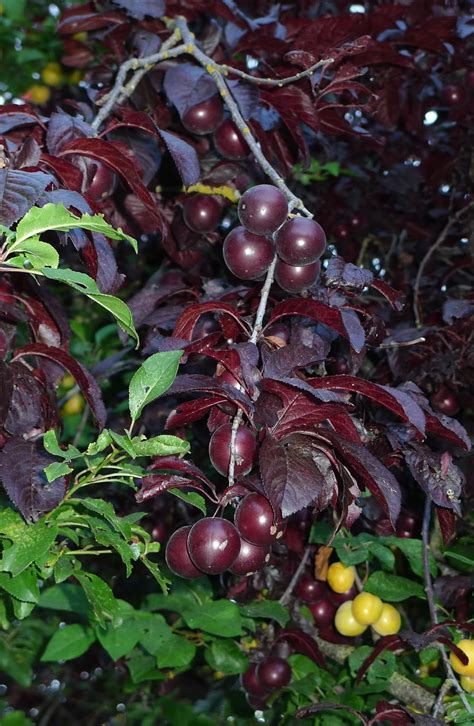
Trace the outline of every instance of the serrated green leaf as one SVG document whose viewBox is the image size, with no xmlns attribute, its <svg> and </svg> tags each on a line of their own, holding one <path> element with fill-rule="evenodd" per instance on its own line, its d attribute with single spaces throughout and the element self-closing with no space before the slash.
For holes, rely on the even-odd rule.
<svg viewBox="0 0 474 726">
<path fill-rule="evenodd" d="M 205 515 L 207 514 L 207 510 L 206 503 L 204 497 L 196 492 L 185 492 L 181 490 L 176 488 L 168 489 L 168 493 L 172 494 L 178 498 L 182 500 L 188 504 L 195 507 L 201 511 Z"/>
<path fill-rule="evenodd" d="M 133 376 L 130 382 L 129 389 L 129 406 L 132 419 L 134 421 L 141 415 L 143 408 L 165 392 L 172 384 L 176 376 L 179 364 L 183 351 L 168 351 L 155 354 L 146 359 Z"/>
<path fill-rule="evenodd" d="M 189 453 L 190 448 L 190 444 L 186 441 L 178 437 L 170 435 L 160 435 L 149 439 L 137 436 L 133 437 L 132 442 L 133 448 L 136 456 L 165 456 L 183 454 Z"/>
<path fill-rule="evenodd" d="M 121 621 L 121 617 L 118 608 L 117 602 L 109 585 L 98 576 L 91 573 L 81 572 L 77 572 L 75 576 L 84 590 L 85 595 L 91 606 L 98 623 L 105 627 L 108 621 L 118 625 Z"/>
<path fill-rule="evenodd" d="M 155 656 L 162 647 L 165 641 L 171 637 L 172 631 L 163 616 L 156 614 L 152 615 L 148 613 L 148 617 L 143 622 L 143 630 L 139 641 L 146 651 L 152 655 Z"/>
<path fill-rule="evenodd" d="M 107 429 L 104 429 L 99 435 L 95 442 L 89 444 L 85 453 L 89 456 L 94 456 L 103 451 L 111 445 L 112 439 L 110 433 Z"/>
<path fill-rule="evenodd" d="M 55 430 L 51 429 L 46 432 L 43 437 L 43 445 L 46 451 L 51 454 L 69 461 L 82 456 L 81 452 L 75 447 L 71 445 L 65 450 L 60 447 Z"/>
<path fill-rule="evenodd" d="M 6 507 L 0 511 L 0 533 L 13 540 L 21 537 L 22 533 L 28 526 L 22 518 L 19 513 L 14 510 L 10 507 Z"/>
<path fill-rule="evenodd" d="M 37 603 L 39 599 L 40 595 L 37 578 L 35 574 L 31 569 L 27 569 L 20 574 L 14 577 L 9 573 L 4 572 L 0 572 L 0 588 L 7 592 L 18 600 L 31 603 Z"/>
<path fill-rule="evenodd" d="M 15 246 L 27 239 L 38 236 L 47 231 L 68 231 L 74 229 L 83 229 L 103 234 L 111 239 L 128 241 L 136 253 L 138 249 L 136 240 L 119 229 L 115 229 L 105 220 L 103 215 L 99 214 L 92 216 L 88 214 L 82 214 L 80 218 L 71 213 L 61 204 L 47 204 L 42 207 L 33 207 L 29 211 L 17 225 Z"/>
<path fill-rule="evenodd" d="M 126 303 L 114 296 L 101 293 L 98 288 L 94 280 L 86 274 L 77 272 L 67 269 L 61 269 L 43 268 L 42 272 L 47 278 L 67 284 L 77 291 L 82 293 L 112 314 L 121 328 L 137 341 L 137 347 L 139 343 L 138 334 L 134 326 L 132 314 Z"/>
<path fill-rule="evenodd" d="M 238 606 L 235 603 L 228 600 L 212 600 L 200 604 L 188 605 L 186 604 L 180 613 L 188 626 L 194 629 L 199 629 L 212 634 L 227 638 L 243 634 L 241 617 Z"/>
<path fill-rule="evenodd" d="M 118 517 L 111 503 L 102 499 L 98 499 L 89 497 L 85 497 L 77 500 L 69 500 L 74 503 L 84 507 L 90 511 L 100 515 L 112 526 L 114 530 L 121 534 L 125 539 L 129 539 L 131 535 L 131 525 L 120 517 Z"/>
<path fill-rule="evenodd" d="M 288 610 L 280 603 L 276 601 L 266 600 L 262 600 L 243 605 L 240 606 L 240 611 L 243 616 L 251 618 L 262 618 L 275 620 L 280 626 L 284 627 L 290 618 Z"/>
<path fill-rule="evenodd" d="M 208 664 L 215 670 L 230 675 L 236 675 L 244 672 L 248 667 L 249 663 L 248 658 L 240 649 L 235 641 L 229 640 L 215 640 L 205 652 L 205 657 Z"/>
<path fill-rule="evenodd" d="M 89 627 L 79 624 L 67 625 L 55 632 L 46 647 L 41 659 L 41 662 L 69 660 L 76 658 L 84 654 L 96 639 L 93 630 Z"/>
<path fill-rule="evenodd" d="M 91 614 L 91 607 L 87 598 L 83 590 L 80 586 L 69 583 L 61 583 L 63 584 L 54 585 L 43 591 L 38 602 L 39 607 L 75 613 L 78 615 L 89 618 Z"/>
<path fill-rule="evenodd" d="M 123 608 L 122 603 L 120 603 L 119 608 L 124 618 L 123 623 L 117 626 L 110 624 L 103 628 L 97 627 L 95 630 L 97 638 L 102 646 L 113 660 L 117 660 L 127 655 L 132 651 L 139 641 L 144 629 L 144 623 L 135 617 L 128 617 L 128 611 Z M 130 615 L 134 613 L 133 609 L 130 605 Z"/>
<path fill-rule="evenodd" d="M 57 526 L 47 526 L 43 519 L 35 524 L 25 527 L 21 532 L 21 537 L 9 548 L 4 551 L 3 557 L 0 563 L 0 570 L 10 572 L 14 576 L 18 575 L 32 563 L 41 560 L 45 557 L 57 534 Z"/>
<path fill-rule="evenodd" d="M 63 462 L 54 462 L 45 467 L 44 472 L 48 481 L 51 482 L 58 478 L 66 475 L 72 472 L 73 470 L 66 462 L 62 461 Z"/>
<path fill-rule="evenodd" d="M 137 649 L 135 652 L 132 652 L 127 660 L 127 666 L 134 684 L 138 684 L 145 681 L 156 680 L 162 680 L 166 677 L 156 667 L 156 660 L 153 656 L 145 654 Z"/>
<path fill-rule="evenodd" d="M 14 617 L 19 620 L 23 620 L 27 618 L 31 613 L 35 607 L 35 603 L 28 602 L 22 601 L 12 597 L 11 601 L 13 608 Z"/>
<path fill-rule="evenodd" d="M 166 593 L 169 580 L 162 574 L 160 569 L 158 565 L 147 557 L 142 557 L 141 561 L 148 570 L 153 577 L 160 586 L 163 592 Z"/>
<path fill-rule="evenodd" d="M 57 251 L 51 244 L 43 242 L 38 238 L 33 238 L 27 240 L 20 244 L 14 243 L 15 254 L 11 257 L 7 257 L 7 263 L 18 267 L 26 267 L 25 262 L 29 265 L 28 269 L 40 270 L 45 267 L 57 268 L 59 263 L 59 255 Z"/>
<path fill-rule="evenodd" d="M 124 450 L 133 460 L 137 456 L 134 445 L 129 435 L 127 434 L 119 434 L 111 430 L 110 435 L 112 440 L 119 448 Z"/>
<path fill-rule="evenodd" d="M 163 644 L 156 655 L 156 661 L 159 668 L 183 668 L 188 667 L 195 655 L 196 649 L 195 645 L 179 635 L 172 634 Z"/>
<path fill-rule="evenodd" d="M 364 586 L 364 590 L 371 593 L 379 596 L 382 600 L 390 602 L 399 602 L 414 596 L 425 599 L 426 595 L 423 587 L 418 583 L 410 579 L 386 573 L 382 571 L 376 571 L 370 575 Z"/>
</svg>

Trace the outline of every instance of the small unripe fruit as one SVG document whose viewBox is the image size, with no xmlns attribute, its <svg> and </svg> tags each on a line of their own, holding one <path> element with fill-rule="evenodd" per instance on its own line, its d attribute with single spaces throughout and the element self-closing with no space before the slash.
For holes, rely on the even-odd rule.
<svg viewBox="0 0 474 726">
<path fill-rule="evenodd" d="M 355 570 L 353 566 L 345 567 L 342 562 L 336 562 L 329 565 L 327 576 L 327 582 L 333 591 L 340 594 L 345 593 L 353 586 L 355 579 Z"/>
<path fill-rule="evenodd" d="M 470 693 L 474 693 L 474 676 L 461 676 L 460 681 L 460 683 L 462 687 L 466 692 Z"/>
<path fill-rule="evenodd" d="M 354 616 L 359 623 L 363 625 L 371 625 L 378 621 L 382 614 L 383 606 L 382 600 L 378 597 L 370 593 L 362 592 L 352 601 L 352 611 Z"/>
<path fill-rule="evenodd" d="M 51 90 L 46 86 L 37 84 L 33 84 L 24 95 L 24 98 L 28 101 L 30 101 L 35 104 L 42 105 L 47 103 L 51 96 Z"/>
<path fill-rule="evenodd" d="M 62 413 L 65 415 L 73 415 L 81 413 L 83 411 L 85 404 L 83 396 L 79 393 L 75 393 L 65 402 L 62 408 Z"/>
<path fill-rule="evenodd" d="M 467 655 L 469 661 L 466 665 L 461 662 L 457 655 L 452 652 L 450 654 L 450 662 L 452 667 L 455 672 L 463 676 L 474 677 L 474 640 L 470 639 L 462 639 L 456 646 Z"/>
<path fill-rule="evenodd" d="M 41 80 L 48 85 L 56 87 L 60 85 L 62 81 L 63 77 L 62 69 L 60 64 L 55 62 L 49 62 L 45 67 L 41 73 Z"/>
<path fill-rule="evenodd" d="M 339 606 L 336 612 L 334 624 L 337 631 L 342 635 L 349 637 L 355 637 L 364 633 L 368 626 L 359 623 L 354 616 L 352 609 L 352 601 L 348 601 Z"/>
<path fill-rule="evenodd" d="M 401 618 L 399 612 L 393 605 L 386 603 L 383 604 L 382 612 L 379 618 L 372 626 L 376 633 L 382 636 L 396 634 L 400 630 L 401 624 Z"/>
</svg>

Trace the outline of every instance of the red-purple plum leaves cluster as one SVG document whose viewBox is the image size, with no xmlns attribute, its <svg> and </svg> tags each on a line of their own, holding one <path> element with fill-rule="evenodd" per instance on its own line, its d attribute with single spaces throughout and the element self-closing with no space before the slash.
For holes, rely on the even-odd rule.
<svg viewBox="0 0 474 726">
<path fill-rule="evenodd" d="M 192 460 L 157 457 L 136 498 L 142 503 L 171 488 L 198 491 L 222 508 L 238 503 L 233 524 L 227 516 L 198 519 L 193 525 L 176 522 L 165 553 L 169 568 L 187 577 L 230 570 L 237 578 L 264 567 L 274 539 L 254 541 L 240 515 L 247 501 L 265 502 L 272 525 L 288 519 L 288 542 L 294 515 L 308 507 L 312 518 L 329 511 L 337 524 L 410 537 L 420 516 L 409 507 L 422 491 L 433 501 L 446 542 L 453 534 L 462 507 L 464 476 L 454 458 L 470 447 L 466 430 L 451 416 L 466 414 L 473 401 L 467 386 L 474 367 L 473 302 L 467 288 L 469 257 L 464 228 L 468 212 L 449 228 L 439 259 L 429 261 L 418 290 L 413 290 L 418 265 L 443 230 L 446 218 L 471 204 L 463 184 L 466 168 L 466 130 L 474 96 L 466 46 L 470 17 L 457 17 L 443 4 L 380 5 L 355 14 L 335 1 L 320 9 L 301 3 L 160 2 L 115 1 L 70 7 L 59 22 L 66 66 L 85 69 L 85 85 L 62 90 L 47 109 L 15 104 L 1 106 L 0 223 L 11 229 L 32 206 L 58 202 L 76 213 L 103 213 L 110 223 L 140 240 L 138 261 L 101 234 L 78 230 L 59 234 L 52 240 L 69 266 L 88 272 L 102 293 L 118 293 L 127 300 L 141 338 L 141 355 L 183 349 L 181 372 L 157 407 L 169 431 L 192 439 Z M 103 369 L 91 372 L 71 354 L 67 308 L 48 283 L 0 269 L 0 472 L 5 489 L 29 522 L 59 503 L 68 484 L 63 478 L 45 487 L 41 478 L 46 458 L 36 439 L 61 424 L 56 389 L 65 369 L 73 375 L 101 429 L 114 402 L 104 399 L 96 379 L 118 360 L 102 361 Z M 112 88 L 118 66 L 132 56 L 141 57 L 158 52 L 171 33 L 161 16 L 184 16 L 207 54 L 226 67 L 228 88 L 266 159 L 301 197 L 318 222 L 289 207 L 286 195 L 265 176 L 221 97 L 211 73 L 187 54 L 156 65 L 110 112 L 98 130 L 93 119 Z M 262 282 L 276 255 L 277 261 L 261 334 L 251 341 Z M 298 590 L 322 628 L 334 615 L 303 593 L 305 579 Z M 235 482 L 227 489 L 233 421 L 237 413 L 243 417 L 235 435 Z M 335 163 L 333 174 L 312 182 L 314 159 Z M 286 85 L 278 81 L 306 70 L 325 58 L 333 62 Z"/>
</svg>

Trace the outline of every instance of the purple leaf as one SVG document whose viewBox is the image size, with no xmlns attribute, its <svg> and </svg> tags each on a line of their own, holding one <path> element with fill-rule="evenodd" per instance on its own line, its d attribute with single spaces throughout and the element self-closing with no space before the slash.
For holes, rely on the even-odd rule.
<svg viewBox="0 0 474 726">
<path fill-rule="evenodd" d="M 347 467 L 354 475 L 360 485 L 364 484 L 367 488 L 376 498 L 389 518 L 394 528 L 401 509 L 401 490 L 398 482 L 388 469 L 372 454 L 365 447 L 346 440 L 328 430 L 323 431 L 319 430 L 318 435 L 322 438 L 327 438 L 332 444 L 335 450 L 343 460 Z"/>
<path fill-rule="evenodd" d="M 157 457 L 149 468 L 152 470 L 169 471 L 178 472 L 183 476 L 189 479 L 200 481 L 206 485 L 210 489 L 214 492 L 214 486 L 210 480 L 205 475 L 194 463 L 178 457 L 168 456 L 166 457 Z"/>
<path fill-rule="evenodd" d="M 196 183 L 200 178 L 201 174 L 198 156 L 196 150 L 188 143 L 174 134 L 159 129 L 159 132 L 175 164 L 185 186 L 190 186 Z"/>
<path fill-rule="evenodd" d="M 460 499 L 463 487 L 464 477 L 460 469 L 453 463 L 449 454 L 438 454 L 431 451 L 428 447 L 412 444 L 404 449 L 404 457 L 412 476 L 436 505 L 451 510 L 460 515 Z"/>
<path fill-rule="evenodd" d="M 325 666 L 325 660 L 314 638 L 298 628 L 286 628 L 279 632 L 275 642 L 284 641 L 288 642 L 294 651 L 305 655 L 311 659 L 323 669 Z"/>
<path fill-rule="evenodd" d="M 229 80 L 227 83 L 243 117 L 247 120 L 257 113 L 259 109 L 259 104 L 260 96 L 258 88 L 256 86 L 236 80 Z"/>
<path fill-rule="evenodd" d="M 352 346 L 356 352 L 360 352 L 363 346 L 365 337 L 360 322 L 356 323 L 354 321 L 355 315 L 352 313 L 344 318 L 340 309 L 331 307 L 325 304 L 315 300 L 304 300 L 300 298 L 293 298 L 295 299 L 286 300 L 276 305 L 273 310 L 269 322 L 272 322 L 284 316 L 301 316 L 309 318 L 325 325 L 331 328 L 350 341 Z"/>
<path fill-rule="evenodd" d="M 31 373 L 27 367 L 21 363 L 12 362 L 9 367 L 10 371 L 13 375 L 13 389 L 10 401 L 9 410 L 5 422 L 5 429 L 10 433 L 14 435 L 26 435 L 32 432 L 38 432 L 42 427 L 42 411 L 41 404 L 43 391 L 40 383 Z"/>
<path fill-rule="evenodd" d="M 61 111 L 52 113 L 48 125 L 48 130 L 46 136 L 46 145 L 49 152 L 53 156 L 58 155 L 65 146 L 76 139 L 81 138 L 90 137 L 94 135 L 92 127 L 79 117 L 73 117 Z"/>
<path fill-rule="evenodd" d="M 453 321 L 467 316 L 474 312 L 474 302 L 470 300 L 465 300 L 449 299 L 443 303 L 442 314 L 443 321 L 452 326 Z"/>
<path fill-rule="evenodd" d="M 140 503 L 148 500 L 162 494 L 171 488 L 190 489 L 201 492 L 209 498 L 209 492 L 201 485 L 186 478 L 175 475 L 151 475 L 143 478 L 141 488 L 135 495 L 136 501 Z"/>
<path fill-rule="evenodd" d="M 159 19 L 165 14 L 166 6 L 164 0 L 113 0 L 113 3 L 126 11 L 128 15 L 138 20 L 142 20 L 147 16 L 155 19 Z"/>
<path fill-rule="evenodd" d="M 13 376 L 9 366 L 2 360 L 0 360 L 0 427 L 2 427 L 9 411 L 13 390 Z"/>
<path fill-rule="evenodd" d="M 0 169 L 0 224 L 9 227 L 28 212 L 44 191 L 47 185 L 54 181 L 51 175 L 41 172 L 29 172 L 6 169 Z"/>
<path fill-rule="evenodd" d="M 226 399 L 236 404 L 248 415 L 253 411 L 253 405 L 247 395 L 234 387 L 224 383 L 220 383 L 217 379 L 209 376 L 194 374 L 185 374 L 177 376 L 174 382 L 167 391 L 166 395 L 173 394 L 188 393 L 196 391 L 200 391 L 214 395 L 221 395 Z"/>
<path fill-rule="evenodd" d="M 324 358 L 319 351 L 300 344 L 281 347 L 274 352 L 265 360 L 264 367 L 264 372 L 266 377 L 274 379 L 282 378 L 291 374 L 295 369 L 305 367 Z"/>
<path fill-rule="evenodd" d="M 191 63 L 183 63 L 167 69 L 163 84 L 164 90 L 171 103 L 176 107 L 181 119 L 189 109 L 195 105 L 205 101 L 217 94 L 218 90 L 214 81 L 210 75 L 202 68 Z"/>
<path fill-rule="evenodd" d="M 89 405 L 94 416 L 100 428 L 104 428 L 106 417 L 106 412 L 99 386 L 93 376 L 74 358 L 69 354 L 60 348 L 41 344 L 29 344 L 15 351 L 15 360 L 23 357 L 32 355 L 41 357 L 45 357 L 60 365 L 68 371 L 74 377 Z"/>
<path fill-rule="evenodd" d="M 386 650 L 390 650 L 390 651 L 399 649 L 403 644 L 402 638 L 398 635 L 388 635 L 382 637 L 376 644 L 369 656 L 365 659 L 357 674 L 356 685 L 358 685 L 369 668 L 379 655 Z"/>
<path fill-rule="evenodd" d="M 49 456 L 38 442 L 26 441 L 18 437 L 8 440 L 0 453 L 0 478 L 9 497 L 28 522 L 36 522 L 42 514 L 50 511 L 58 505 L 64 497 L 67 485 L 64 476 L 49 483 L 43 469 L 56 460 Z"/>
<path fill-rule="evenodd" d="M 372 283 L 373 279 L 373 274 L 369 271 L 359 267 L 351 263 L 346 263 L 342 257 L 333 257 L 329 259 L 327 267 L 325 271 L 325 278 L 328 285 L 331 286 L 361 290 Z"/>
<path fill-rule="evenodd" d="M 21 106 L 14 104 L 6 104 L 0 110 L 0 134 L 3 134 L 19 126 L 34 124 L 40 124 L 43 126 L 40 119 L 32 109 L 28 105 Z"/>
<path fill-rule="evenodd" d="M 170 413 L 166 421 L 165 429 L 169 430 L 185 426 L 203 417 L 218 404 L 227 400 L 222 396 L 200 398 L 180 404 Z"/>
<path fill-rule="evenodd" d="M 398 311 L 402 310 L 404 306 L 404 297 L 405 297 L 403 293 L 394 289 L 384 281 L 379 279 L 374 279 L 371 284 L 371 288 L 376 290 L 385 297 L 393 308 Z"/>
<path fill-rule="evenodd" d="M 238 310 L 233 306 L 224 302 L 215 301 L 201 304 L 194 304 L 186 308 L 177 321 L 175 327 L 173 335 L 178 338 L 191 339 L 194 329 L 199 318 L 206 313 L 215 312 L 223 313 L 231 317 L 241 325 Z"/>
<path fill-rule="evenodd" d="M 263 491 L 270 501 L 275 512 L 281 511 L 284 518 L 311 504 L 319 511 L 325 510 L 330 501 L 337 482 L 330 461 L 309 436 L 294 434 L 280 440 L 274 439 L 268 432 L 260 449 L 259 460 Z"/>
</svg>

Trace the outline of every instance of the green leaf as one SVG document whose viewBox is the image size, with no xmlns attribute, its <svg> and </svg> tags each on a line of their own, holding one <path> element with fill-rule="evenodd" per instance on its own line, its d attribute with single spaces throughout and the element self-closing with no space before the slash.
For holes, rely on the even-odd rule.
<svg viewBox="0 0 474 726">
<path fill-rule="evenodd" d="M 181 454 L 185 454 L 189 452 L 190 448 L 190 444 L 186 441 L 178 437 L 170 435 L 162 435 L 147 439 L 143 436 L 137 436 L 133 437 L 132 442 L 133 447 L 136 456 L 165 456 Z"/>
<path fill-rule="evenodd" d="M 39 607 L 63 611 L 72 612 L 84 617 L 89 618 L 91 614 L 91 607 L 87 598 L 82 588 L 71 583 L 63 583 L 50 587 L 42 592 L 38 603 Z"/>
<path fill-rule="evenodd" d="M 110 433 L 107 429 L 104 429 L 99 435 L 96 441 L 89 444 L 87 449 L 85 453 L 89 456 L 94 456 L 103 451 L 111 445 L 112 439 Z"/>
<path fill-rule="evenodd" d="M 43 519 L 35 524 L 28 526 L 22 529 L 21 536 L 9 549 L 5 550 L 0 565 L 0 570 L 11 572 L 13 576 L 17 576 L 33 562 L 39 561 L 43 559 L 56 538 L 57 532 L 57 527 L 53 526 L 47 526 Z"/>
<path fill-rule="evenodd" d="M 3 0 L 2 5 L 4 9 L 5 14 L 9 19 L 14 20 L 23 20 L 25 12 L 26 0 Z"/>
<path fill-rule="evenodd" d="M 370 575 L 364 586 L 364 590 L 371 593 L 379 596 L 382 600 L 392 602 L 399 602 L 414 596 L 425 599 L 425 593 L 423 587 L 418 583 L 406 578 L 386 573 L 382 571 L 376 571 Z"/>
<path fill-rule="evenodd" d="M 65 450 L 60 447 L 55 430 L 51 429 L 46 432 L 43 437 L 43 445 L 46 451 L 54 456 L 70 461 L 83 455 L 81 453 L 76 447 L 71 445 Z"/>
<path fill-rule="evenodd" d="M 17 511 L 14 510 L 10 507 L 6 507 L 0 510 L 0 534 L 3 534 L 10 539 L 15 540 L 21 537 L 23 532 L 28 526 Z"/>
<path fill-rule="evenodd" d="M 215 640 L 205 652 L 205 658 L 209 665 L 216 671 L 231 675 L 243 673 L 248 667 L 249 662 L 247 656 L 241 651 L 236 642 L 229 640 Z"/>
<path fill-rule="evenodd" d="M 166 641 L 170 639 L 172 631 L 163 616 L 157 614 L 151 615 L 150 613 L 143 623 L 143 630 L 140 639 L 140 643 L 151 655 L 156 656 L 163 646 Z"/>
<path fill-rule="evenodd" d="M 162 573 L 157 563 L 154 562 L 147 557 L 141 557 L 141 561 L 148 570 L 153 577 L 160 586 L 163 592 L 167 592 L 167 585 L 169 581 Z"/>
<path fill-rule="evenodd" d="M 95 616 L 99 624 L 105 627 L 107 621 L 111 621 L 116 624 L 121 623 L 121 618 L 118 609 L 117 601 L 115 598 L 111 589 L 107 583 L 98 576 L 91 573 L 77 572 L 75 576 L 83 588 L 88 601 L 92 607 Z"/>
<path fill-rule="evenodd" d="M 187 625 L 191 628 L 203 630 L 206 632 L 228 638 L 237 636 L 243 634 L 241 618 L 238 606 L 232 601 L 224 600 L 209 601 L 191 606 L 186 606 L 180 612 Z"/>
<path fill-rule="evenodd" d="M 83 499 L 71 500 L 75 504 L 79 504 L 89 510 L 97 514 L 99 514 L 112 526 L 114 530 L 121 534 L 125 539 L 129 539 L 131 535 L 131 525 L 123 520 L 122 518 L 118 517 L 111 503 L 105 500 L 88 497 L 84 497 Z"/>
<path fill-rule="evenodd" d="M 100 643 L 114 661 L 125 656 L 130 653 L 139 641 L 143 631 L 143 624 L 138 620 L 131 618 L 125 620 L 120 626 L 108 625 L 105 629 L 97 627 L 96 632 L 97 638 Z"/>
<path fill-rule="evenodd" d="M 51 482 L 60 477 L 69 474 L 74 470 L 64 461 L 62 462 L 54 462 L 45 467 L 44 472 L 48 481 Z"/>
<path fill-rule="evenodd" d="M 129 407 L 133 422 L 140 416 L 143 408 L 165 392 L 172 384 L 176 376 L 180 360 L 183 353 L 182 351 L 169 351 L 154 354 L 147 359 L 143 363 L 133 376 L 130 382 L 129 389 Z"/>
<path fill-rule="evenodd" d="M 10 573 L 0 572 L 0 588 L 4 590 L 19 600 L 31 603 L 37 603 L 40 596 L 37 579 L 32 569 L 27 569 L 14 578 Z"/>
<path fill-rule="evenodd" d="M 96 639 L 94 633 L 90 627 L 78 624 L 67 625 L 55 632 L 48 643 L 42 656 L 40 661 L 55 661 L 70 660 L 77 658 L 85 653 Z"/>
<path fill-rule="evenodd" d="M 159 668 L 183 668 L 188 667 L 195 655 L 196 651 L 196 646 L 184 638 L 173 633 L 163 644 L 162 648 L 156 653 L 156 661 Z"/>
<path fill-rule="evenodd" d="M 138 252 L 137 241 L 119 229 L 116 230 L 107 222 L 101 214 L 95 215 L 83 214 L 80 218 L 70 212 L 61 204 L 47 204 L 42 207 L 33 207 L 17 225 L 15 245 L 31 237 L 37 236 L 47 231 L 68 231 L 74 229 L 82 229 L 100 233 L 111 239 L 128 241 L 136 252 Z"/>
<path fill-rule="evenodd" d="M 240 606 L 240 611 L 243 616 L 251 618 L 262 618 L 275 620 L 280 626 L 284 627 L 287 623 L 290 617 L 287 609 L 283 605 L 276 601 L 262 600 Z"/>
<path fill-rule="evenodd" d="M 168 490 L 169 493 L 173 495 L 182 500 L 188 504 L 195 507 L 201 511 L 205 515 L 207 514 L 207 510 L 206 503 L 204 497 L 196 492 L 185 492 L 179 489 L 173 488 Z"/>
<path fill-rule="evenodd" d="M 133 652 L 127 660 L 127 664 L 133 683 L 137 684 L 145 681 L 154 680 L 164 680 L 165 676 L 156 667 L 156 659 L 150 655 L 147 655 L 137 650 L 138 651 Z"/>
<path fill-rule="evenodd" d="M 412 538 L 400 538 L 393 536 L 385 538 L 387 543 L 397 547 L 407 558 L 413 572 L 420 577 L 423 577 L 424 572 L 423 565 L 423 549 L 421 540 Z M 433 577 L 435 578 L 437 571 L 436 561 L 430 552 L 430 570 Z"/>
<path fill-rule="evenodd" d="M 137 455 L 134 446 L 130 437 L 128 434 L 123 435 L 115 432 L 111 430 L 110 435 L 112 440 L 119 448 L 123 450 L 133 459 L 135 459 Z"/>
<path fill-rule="evenodd" d="M 139 341 L 138 334 L 134 326 L 132 314 L 126 303 L 114 296 L 101 293 L 98 288 L 94 280 L 86 274 L 77 272 L 67 269 L 59 269 L 43 268 L 42 272 L 47 278 L 67 284 L 76 290 L 80 292 L 112 314 L 121 328 L 132 337 L 136 340 L 138 347 Z"/>
<path fill-rule="evenodd" d="M 7 256 L 7 263 L 19 267 L 25 267 L 28 269 L 40 270 L 45 267 L 57 268 L 59 264 L 59 255 L 56 249 L 50 244 L 39 240 L 39 238 L 33 238 L 27 240 L 20 244 L 15 243 L 14 247 L 15 255 L 12 257 Z"/>
<path fill-rule="evenodd" d="M 11 603 L 12 601 L 14 615 L 16 619 L 21 620 L 27 618 L 35 607 L 35 603 L 21 601 L 16 599 L 17 598 L 12 598 Z"/>
</svg>

